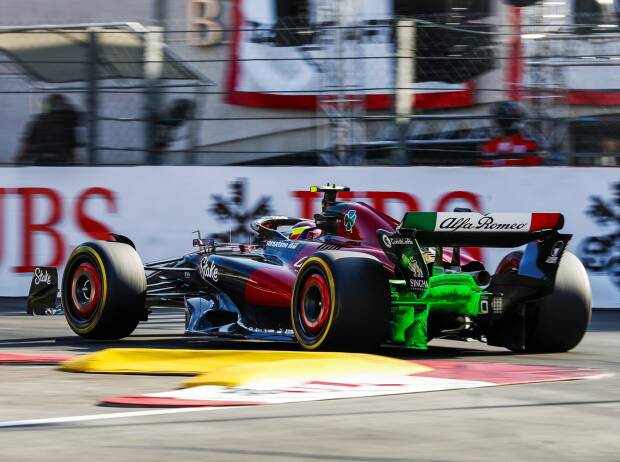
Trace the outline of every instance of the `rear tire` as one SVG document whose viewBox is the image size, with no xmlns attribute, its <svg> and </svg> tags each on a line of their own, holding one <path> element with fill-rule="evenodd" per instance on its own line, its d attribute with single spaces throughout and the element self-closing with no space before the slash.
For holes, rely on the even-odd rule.
<svg viewBox="0 0 620 462">
<path fill-rule="evenodd" d="M 556 277 L 555 287 L 553 293 L 541 299 L 535 310 L 533 323 L 529 324 L 526 334 L 526 352 L 562 352 L 570 350 L 577 346 L 584 336 L 591 318 L 592 304 L 590 283 L 585 268 L 579 259 L 573 253 L 565 252 L 560 262 Z"/>
<path fill-rule="evenodd" d="M 580 260 L 573 253 L 565 252 L 561 259 L 556 276 L 554 292 L 527 306 L 525 318 L 525 348 L 520 348 L 508 346 L 512 351 L 532 353 L 557 352 L 564 352 L 572 349 L 577 346 L 585 334 L 591 318 L 591 290 L 586 270 Z M 499 265 L 497 270 L 497 274 L 517 273 L 523 253 L 518 251 L 506 256 Z M 523 329 L 523 323 L 519 323 L 514 329 Z M 511 337 L 519 338 L 518 334 Z"/>
<path fill-rule="evenodd" d="M 296 339 L 305 350 L 329 349 L 355 351 L 376 349 L 386 338 L 389 323 L 390 305 L 390 295 L 388 277 L 383 265 L 374 257 L 358 253 L 342 251 L 320 252 L 307 259 L 298 273 L 293 292 L 291 307 L 292 324 Z"/>
<path fill-rule="evenodd" d="M 108 340 L 120 339 L 131 334 L 144 316 L 146 292 L 146 278 L 142 262 L 135 249 L 124 243 L 101 241 L 93 241 L 78 246 L 69 257 L 62 279 L 62 303 L 67 321 L 73 331 L 85 339 Z"/>
</svg>

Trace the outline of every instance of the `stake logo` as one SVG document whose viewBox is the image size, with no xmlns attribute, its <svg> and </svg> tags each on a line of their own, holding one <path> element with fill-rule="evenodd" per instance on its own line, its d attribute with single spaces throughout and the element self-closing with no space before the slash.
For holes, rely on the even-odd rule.
<svg viewBox="0 0 620 462">
<path fill-rule="evenodd" d="M 208 257 L 203 257 L 200 264 L 200 273 L 204 280 L 210 279 L 215 282 L 218 282 L 219 273 L 219 269 L 217 267 L 214 262 L 208 260 Z"/>
<path fill-rule="evenodd" d="M 34 272 L 34 281 L 35 285 L 43 284 L 44 283 L 48 285 L 52 283 L 52 279 L 50 274 L 45 270 L 40 269 L 42 268 L 36 268 Z"/>
</svg>

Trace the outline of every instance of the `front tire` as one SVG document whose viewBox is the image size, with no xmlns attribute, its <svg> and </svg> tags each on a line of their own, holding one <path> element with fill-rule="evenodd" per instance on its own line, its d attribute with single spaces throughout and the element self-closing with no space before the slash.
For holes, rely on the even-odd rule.
<svg viewBox="0 0 620 462">
<path fill-rule="evenodd" d="M 101 241 L 95 241 L 80 245 L 70 254 L 63 276 L 61 290 L 62 303 L 67 321 L 72 330 L 80 336 L 88 339 L 109 340 L 124 338 L 133 332 L 144 315 L 146 291 L 146 278 L 142 262 L 135 249 L 124 243 Z"/>
<path fill-rule="evenodd" d="M 298 273 L 293 292 L 291 307 L 291 320 L 295 336 L 300 345 L 307 350 L 327 349 L 346 350 L 369 350 L 377 347 L 385 340 L 389 323 L 390 303 L 389 283 L 386 271 L 378 260 L 368 255 L 343 251 L 320 252 L 307 259 Z"/>
</svg>

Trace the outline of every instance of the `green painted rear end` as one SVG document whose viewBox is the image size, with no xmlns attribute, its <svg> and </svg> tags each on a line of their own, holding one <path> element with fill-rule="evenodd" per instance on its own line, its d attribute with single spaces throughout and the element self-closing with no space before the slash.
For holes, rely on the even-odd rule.
<svg viewBox="0 0 620 462">
<path fill-rule="evenodd" d="M 404 280 L 390 280 L 392 319 L 390 333 L 390 340 L 395 344 L 417 349 L 427 349 L 428 335 L 428 320 L 430 312 L 449 312 L 473 318 L 481 314 L 481 307 L 483 299 L 491 295 L 475 282 L 473 275 L 465 273 L 444 274 L 441 270 L 434 270 L 435 275 L 429 278 L 428 288 L 419 296 L 409 290 Z"/>
</svg>

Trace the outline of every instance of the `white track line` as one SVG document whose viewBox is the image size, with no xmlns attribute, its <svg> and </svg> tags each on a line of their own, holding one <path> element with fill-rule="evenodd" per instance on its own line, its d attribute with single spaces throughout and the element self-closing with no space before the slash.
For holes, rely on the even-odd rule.
<svg viewBox="0 0 620 462">
<path fill-rule="evenodd" d="M 0 345 L 5 346 L 17 345 L 28 344 L 46 344 L 55 343 L 55 340 L 48 340 L 42 339 L 44 340 L 14 340 L 0 341 Z"/>
<path fill-rule="evenodd" d="M 10 421 L 0 422 L 0 429 L 5 428 L 29 427 L 78 422 L 128 418 L 174 414 L 211 411 L 225 409 L 232 409 L 232 407 L 188 407 L 184 408 L 164 409 L 142 411 L 122 412 L 64 417 L 24 420 Z"/>
</svg>

